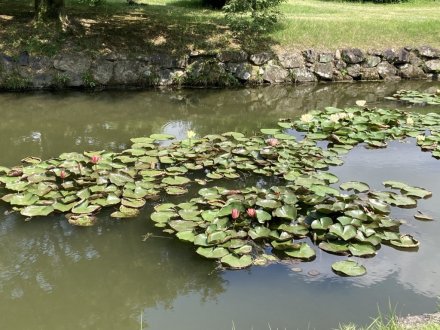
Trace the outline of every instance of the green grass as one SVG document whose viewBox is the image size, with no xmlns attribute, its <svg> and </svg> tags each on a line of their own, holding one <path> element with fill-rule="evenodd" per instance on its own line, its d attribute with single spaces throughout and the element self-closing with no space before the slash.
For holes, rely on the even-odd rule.
<svg viewBox="0 0 440 330">
<path fill-rule="evenodd" d="M 438 33 L 440 25 L 440 3 L 433 1 L 413 0 L 407 3 L 397 4 L 383 4 L 357 3 L 311 0 L 288 0 L 281 8 L 284 18 L 279 28 L 270 35 L 284 48 L 305 48 L 332 49 L 344 47 L 376 48 L 380 49 L 408 45 L 413 46 L 428 44 L 438 47 L 440 43 L 440 34 Z"/>
<path fill-rule="evenodd" d="M 288 0 L 280 7 L 284 17 L 273 31 L 263 37 L 251 32 L 239 33 L 228 28 L 222 12 L 202 7 L 202 0 L 139 0 L 140 5 L 130 6 L 126 5 L 124 0 L 107 0 L 102 6 L 92 7 L 80 5 L 74 0 L 68 0 L 66 10 L 72 22 L 72 29 L 65 31 L 58 31 L 52 25 L 36 27 L 33 23 L 32 0 L 0 0 L 0 51 L 12 55 L 25 49 L 35 54 L 52 55 L 60 51 L 85 50 L 94 53 L 102 53 L 112 51 L 142 54 L 150 52 L 185 53 L 192 50 L 203 51 L 211 51 L 242 48 L 252 52 L 274 49 L 305 49 L 332 50 L 344 47 L 357 47 L 365 49 L 382 49 L 391 47 L 429 45 L 440 48 L 440 2 L 432 0 L 410 0 L 406 3 L 381 5 L 377 4 L 322 0 Z"/>
</svg>

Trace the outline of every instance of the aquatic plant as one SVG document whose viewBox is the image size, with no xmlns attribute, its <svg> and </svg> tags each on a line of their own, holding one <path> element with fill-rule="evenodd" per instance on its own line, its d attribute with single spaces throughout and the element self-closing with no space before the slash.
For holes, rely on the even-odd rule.
<svg viewBox="0 0 440 330">
<path fill-rule="evenodd" d="M 386 99 L 391 100 L 400 101 L 420 105 L 428 104 L 429 105 L 440 105 L 440 89 L 435 93 L 424 93 L 416 91 L 408 90 L 398 90 L 393 96 L 389 97 L 385 97 Z"/>
<path fill-rule="evenodd" d="M 383 243 L 399 249 L 417 249 L 420 243 L 410 235 L 398 232 L 401 222 L 390 217 L 391 207 L 416 207 L 417 199 L 430 197 L 431 193 L 425 189 L 394 181 L 387 181 L 383 184 L 392 190 L 374 192 L 367 183 L 353 181 L 340 184 L 339 189 L 332 186 L 340 180 L 327 171 L 328 167 L 342 164 L 342 156 L 361 142 L 370 148 L 384 148 L 390 140 L 414 137 L 422 150 L 431 152 L 434 157 L 440 158 L 440 115 L 409 113 L 397 110 L 358 107 L 343 109 L 329 107 L 321 111 L 313 111 L 296 119 L 283 119 L 278 122 L 279 128 L 262 129 L 259 135 L 248 137 L 238 132 L 229 132 L 196 138 L 195 132 L 189 131 L 187 140 L 163 143 L 175 139 L 169 134 L 153 134 L 148 137 L 133 138 L 131 148 L 118 153 L 104 151 L 77 153 L 64 153 L 55 158 L 44 161 L 34 157 L 23 158 L 24 165 L 11 168 L 0 167 L 0 184 L 5 191 L 1 198 L 25 217 L 45 216 L 57 212 L 65 213 L 70 224 L 88 227 L 96 222 L 96 215 L 103 206 L 117 209 L 110 216 L 117 218 L 136 217 L 147 201 L 156 200 L 163 195 L 184 195 L 192 184 L 207 186 L 199 190 L 199 196 L 178 204 L 170 203 L 157 204 L 151 218 L 156 226 L 184 241 L 196 245 L 197 253 L 207 258 L 214 259 L 231 268 L 243 268 L 252 265 L 262 265 L 284 258 L 312 260 L 318 248 L 326 252 L 356 257 L 370 257 L 375 255 Z M 229 189 L 210 183 L 219 179 L 238 179 L 250 174 L 270 178 L 273 187 L 249 187 L 242 189 Z M 350 276 L 364 275 L 366 268 L 352 260 L 336 262 L 331 268 L 338 274 Z M 298 142 L 289 130 L 304 131 L 304 138 Z M 326 148 L 318 147 L 317 142 L 324 140 L 330 142 Z M 428 215 L 418 214 L 420 220 L 430 220 Z"/>
</svg>

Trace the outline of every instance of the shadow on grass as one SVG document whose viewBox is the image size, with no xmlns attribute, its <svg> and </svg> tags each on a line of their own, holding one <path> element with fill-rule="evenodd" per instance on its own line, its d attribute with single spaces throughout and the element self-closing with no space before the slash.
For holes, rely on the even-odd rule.
<svg viewBox="0 0 440 330">
<path fill-rule="evenodd" d="M 201 6 L 201 0 L 177 1 L 163 5 L 151 4 L 139 6 L 130 6 L 123 4 L 108 4 L 97 7 L 74 5 L 67 6 L 65 11 L 71 21 L 71 26 L 67 31 L 63 31 L 52 24 L 35 26 L 33 19 L 33 7 L 27 2 L 18 2 L 11 0 L 0 0 L 0 52 L 7 53 L 13 55 L 25 50 L 33 54 L 53 55 L 58 52 L 79 51 L 85 51 L 96 54 L 110 52 L 110 51 L 129 54 L 142 54 L 154 52 L 160 52 L 174 54 L 183 54 L 192 51 L 210 52 L 231 49 L 242 49 L 252 52 L 268 50 L 274 43 L 270 38 L 248 31 L 241 33 L 230 29 L 220 11 L 207 9 Z"/>
</svg>

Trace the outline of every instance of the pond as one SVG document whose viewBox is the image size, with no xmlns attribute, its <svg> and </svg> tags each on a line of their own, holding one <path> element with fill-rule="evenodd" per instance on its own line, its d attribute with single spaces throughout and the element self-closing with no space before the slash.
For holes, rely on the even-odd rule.
<svg viewBox="0 0 440 330">
<path fill-rule="evenodd" d="M 60 215 L 26 221 L 18 214 L 9 212 L 6 203 L 0 203 L 0 327 L 7 329 L 236 329 L 330 329 L 347 322 L 366 324 L 380 311 L 386 313 L 392 308 L 400 315 L 436 311 L 440 292 L 440 264 L 437 259 L 440 210 L 440 165 L 430 154 L 421 152 L 412 138 L 401 142 L 391 142 L 387 149 L 372 150 L 358 146 L 344 157 L 345 165 L 329 168 L 342 182 L 352 180 L 368 182 L 372 188 L 381 189 L 383 181 L 391 179 L 426 188 L 433 192 L 433 197 L 419 202 L 417 209 L 432 215 L 437 221 L 423 222 L 414 219 L 415 209 L 393 209 L 392 217 L 406 220 L 400 231 L 410 233 L 422 243 L 418 252 L 402 252 L 383 245 L 376 257 L 362 260 L 369 272 L 364 276 L 355 278 L 340 277 L 332 272 L 330 264 L 341 258 L 318 250 L 315 261 L 298 263 L 287 262 L 263 267 L 254 266 L 244 270 L 225 270 L 196 254 L 192 245 L 183 243 L 155 228 L 148 217 L 153 210 L 151 204 L 144 207 L 139 217 L 124 221 L 111 219 L 108 211 L 100 212 L 97 226 L 86 228 L 73 227 Z M 14 166 L 23 158 L 30 155 L 46 159 L 67 151 L 102 150 L 120 151 L 129 148 L 130 138 L 162 132 L 184 138 L 190 129 L 201 135 L 234 131 L 251 134 L 265 127 L 274 127 L 278 118 L 296 117 L 312 109 L 352 106 L 358 98 L 367 100 L 369 106 L 396 107 L 425 112 L 436 111 L 435 107 L 416 108 L 383 99 L 400 89 L 426 90 L 439 84 L 427 82 L 398 82 L 400 83 L 326 84 L 232 90 L 118 91 L 95 93 L 66 92 L 56 93 L 0 94 L 0 165 Z M 147 232 L 154 235 L 145 239 Z"/>
</svg>

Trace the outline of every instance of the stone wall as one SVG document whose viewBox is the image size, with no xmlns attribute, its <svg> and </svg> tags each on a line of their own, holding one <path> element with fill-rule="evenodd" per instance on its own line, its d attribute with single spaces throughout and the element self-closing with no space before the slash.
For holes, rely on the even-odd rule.
<svg viewBox="0 0 440 330">
<path fill-rule="evenodd" d="M 156 54 L 137 56 L 128 56 L 112 53 L 100 56 L 93 56 L 81 53 L 59 54 L 53 57 L 33 56 L 25 52 L 13 57 L 0 54 L 0 90 L 54 89 L 67 88 L 103 88 L 165 86 L 224 86 L 293 83 L 324 81 L 351 81 L 356 80 L 371 81 L 409 79 L 420 79 L 439 80 L 440 68 L 440 50 L 427 46 L 415 48 L 388 49 L 383 51 L 366 51 L 358 49 L 344 49 L 333 52 L 319 52 L 311 50 L 275 54 L 267 52 L 255 54 L 249 54 L 243 51 L 227 51 L 219 53 L 192 53 L 182 56 L 173 56 L 166 54 Z"/>
</svg>

